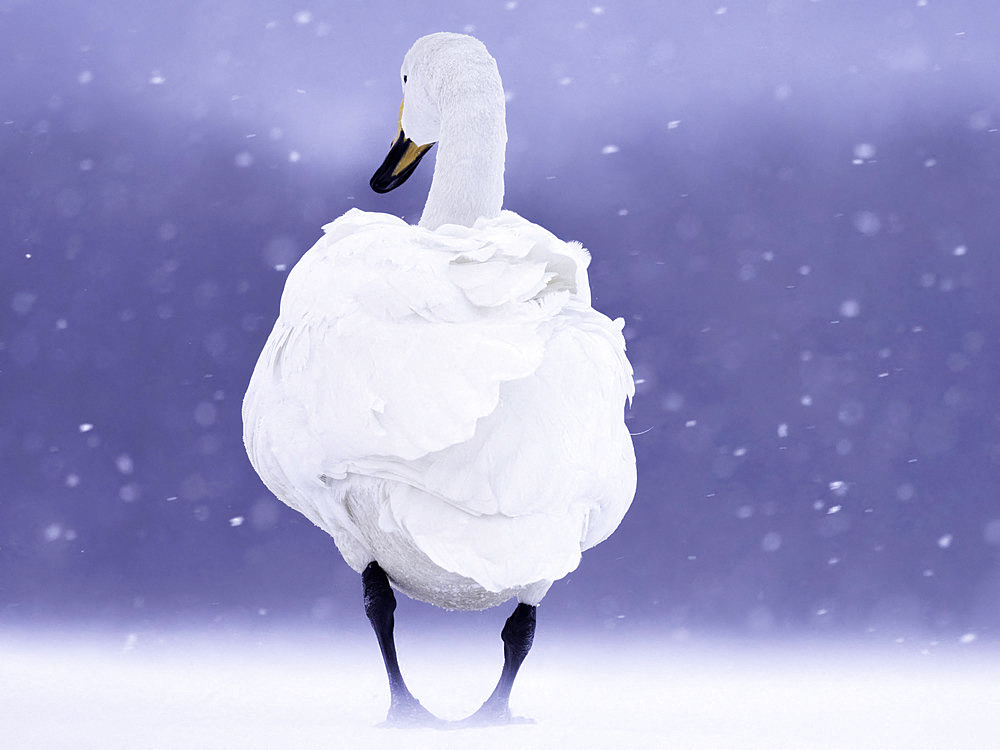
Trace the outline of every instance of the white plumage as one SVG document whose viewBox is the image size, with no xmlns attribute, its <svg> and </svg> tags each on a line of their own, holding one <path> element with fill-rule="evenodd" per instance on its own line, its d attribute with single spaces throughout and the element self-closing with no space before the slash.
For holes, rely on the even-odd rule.
<svg viewBox="0 0 1000 750">
<path fill-rule="evenodd" d="M 332 223 L 289 274 L 279 316 L 255 369 L 244 401 L 244 437 L 250 460 L 272 493 L 332 535 L 347 563 L 359 572 L 376 560 L 396 588 L 411 596 L 447 608 L 480 609 L 512 597 L 536 605 L 553 582 L 576 568 L 582 551 L 602 541 L 617 527 L 635 494 L 635 460 L 622 409 L 634 390 L 619 320 L 613 321 L 591 308 L 587 251 L 508 211 L 500 211 L 504 146 L 503 99 L 495 64 L 477 40 L 447 33 L 424 38 L 407 54 L 401 129 L 418 143 L 440 142 L 432 190 L 421 226 L 412 226 L 393 216 L 353 209 Z M 461 218 L 471 209 L 479 219 Z"/>
</svg>

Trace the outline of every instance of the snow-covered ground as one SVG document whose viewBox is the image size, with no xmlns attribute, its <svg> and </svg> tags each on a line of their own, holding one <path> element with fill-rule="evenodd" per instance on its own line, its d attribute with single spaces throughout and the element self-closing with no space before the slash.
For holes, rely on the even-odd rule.
<svg viewBox="0 0 1000 750">
<path fill-rule="evenodd" d="M 56 634 L 0 633 L 0 747 L 8 749 L 281 748 L 619 748 L 736 749 L 887 748 L 968 750 L 1000 747 L 1000 654 L 981 643 L 923 648 L 906 644 L 882 649 L 829 643 L 693 645 L 654 639 L 625 639 L 617 633 L 581 635 L 540 634 L 514 689 L 513 709 L 535 719 L 535 724 L 448 730 L 379 728 L 387 705 L 387 687 L 373 636 L 358 633 L 335 638 L 278 631 L 259 637 L 235 635 L 224 638 L 193 634 L 97 636 L 87 639 Z M 399 636 L 401 663 L 412 689 L 428 708 L 447 718 L 459 718 L 475 709 L 492 688 L 499 672 L 500 640 L 462 637 L 452 633 Z"/>
</svg>

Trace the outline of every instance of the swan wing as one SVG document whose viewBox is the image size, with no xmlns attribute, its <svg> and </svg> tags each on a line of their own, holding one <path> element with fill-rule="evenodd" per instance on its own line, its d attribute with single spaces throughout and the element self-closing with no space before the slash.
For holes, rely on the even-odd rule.
<svg viewBox="0 0 1000 750">
<path fill-rule="evenodd" d="M 550 581 L 577 566 L 581 550 L 599 542 L 616 528 L 635 492 L 635 467 L 631 441 L 622 421 L 623 402 L 633 394 L 632 372 L 625 355 L 620 323 L 590 309 L 586 251 L 509 212 L 471 228 L 447 225 L 433 232 L 406 224 L 393 216 L 353 211 L 336 220 L 289 274 L 278 320 L 255 369 L 244 405 L 245 439 L 252 463 L 275 494 L 325 528 L 324 518 L 332 513 L 343 528 L 352 528 L 342 509 L 316 508 L 317 489 L 353 474 L 388 480 L 405 489 L 392 492 L 390 526 L 403 529 L 434 562 L 495 588 L 542 568 Z"/>
</svg>

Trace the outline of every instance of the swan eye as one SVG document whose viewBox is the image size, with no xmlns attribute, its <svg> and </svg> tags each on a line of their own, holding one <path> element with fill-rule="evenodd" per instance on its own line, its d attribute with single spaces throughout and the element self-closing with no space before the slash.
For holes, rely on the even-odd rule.
<svg viewBox="0 0 1000 750">
<path fill-rule="evenodd" d="M 404 74 L 403 77 L 403 83 L 406 84 L 408 79 L 407 75 Z"/>
</svg>

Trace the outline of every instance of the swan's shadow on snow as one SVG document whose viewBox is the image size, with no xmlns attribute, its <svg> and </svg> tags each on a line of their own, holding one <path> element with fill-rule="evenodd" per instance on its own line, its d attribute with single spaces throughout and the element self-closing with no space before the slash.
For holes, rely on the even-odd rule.
<svg viewBox="0 0 1000 750">
<path fill-rule="evenodd" d="M 386 719 L 375 726 L 380 729 L 422 729 L 444 731 L 452 731 L 490 728 L 517 725 L 534 725 L 538 723 L 531 717 L 513 716 L 502 719 L 480 719 L 473 715 L 464 719 L 454 720 L 442 719 L 433 715 L 431 719 L 397 720 Z"/>
</svg>

